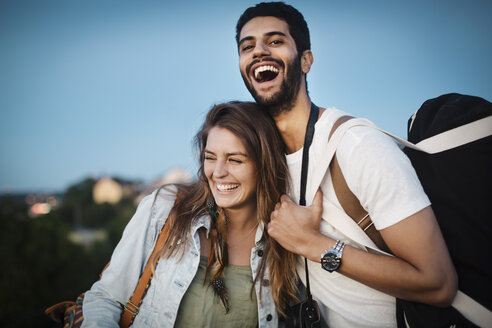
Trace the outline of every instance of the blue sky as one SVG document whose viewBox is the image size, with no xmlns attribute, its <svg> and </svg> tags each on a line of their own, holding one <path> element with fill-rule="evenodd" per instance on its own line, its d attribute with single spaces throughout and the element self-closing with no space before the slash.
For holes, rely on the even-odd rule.
<svg viewBox="0 0 492 328">
<path fill-rule="evenodd" d="M 215 103 L 232 100 L 251 100 L 238 71 L 234 30 L 236 21 L 243 10 L 257 1 L 144 1 L 113 1 L 97 0 L 75 1 L 1 0 L 0 9 L 0 192 L 16 192 L 36 190 L 59 191 L 87 176 L 117 175 L 122 177 L 147 181 L 158 177 L 171 168 L 182 167 L 194 175 L 197 167 L 192 140 L 208 109 Z M 318 106 L 335 106 L 352 114 L 370 119 L 387 130 L 405 138 L 407 118 L 427 99 L 449 92 L 472 94 L 492 101 L 492 1 L 354 1 L 286 1 L 300 10 L 308 22 L 315 61 L 308 78 L 310 95 Z"/>
</svg>

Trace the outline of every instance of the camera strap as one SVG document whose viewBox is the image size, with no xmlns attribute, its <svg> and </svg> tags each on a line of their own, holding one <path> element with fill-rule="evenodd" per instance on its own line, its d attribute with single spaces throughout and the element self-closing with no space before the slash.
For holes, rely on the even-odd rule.
<svg viewBox="0 0 492 328">
<path fill-rule="evenodd" d="M 315 128 L 315 124 L 318 118 L 319 114 L 319 108 L 315 104 L 311 102 L 311 107 L 305 137 L 302 157 L 301 176 L 300 194 L 299 205 L 306 206 L 306 201 L 305 197 L 309 162 L 309 149 L 311 145 L 313 139 Z M 309 276 L 308 266 L 307 259 L 305 258 L 306 286 L 306 296 L 309 301 L 311 301 L 312 297 L 310 289 Z"/>
</svg>

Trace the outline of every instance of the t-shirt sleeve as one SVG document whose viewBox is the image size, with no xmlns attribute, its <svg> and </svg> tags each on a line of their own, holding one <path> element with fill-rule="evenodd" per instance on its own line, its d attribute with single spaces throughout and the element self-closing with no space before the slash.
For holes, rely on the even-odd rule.
<svg viewBox="0 0 492 328">
<path fill-rule="evenodd" d="M 379 131 L 369 127 L 355 127 L 346 132 L 337 150 L 337 158 L 341 169 L 349 188 L 360 201 L 362 206 L 369 214 L 378 230 L 388 227 L 404 219 L 430 205 L 430 202 L 422 187 L 414 169 L 408 158 L 391 138 Z"/>
</svg>

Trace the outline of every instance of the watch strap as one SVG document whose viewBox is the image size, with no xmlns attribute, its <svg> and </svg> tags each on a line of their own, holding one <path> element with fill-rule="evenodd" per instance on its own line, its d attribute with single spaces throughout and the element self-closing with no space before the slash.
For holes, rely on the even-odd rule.
<svg viewBox="0 0 492 328">
<path fill-rule="evenodd" d="M 333 251 L 339 252 L 342 253 L 345 246 L 345 243 L 339 240 L 337 240 L 332 248 L 326 250 L 321 254 L 321 258 L 323 258 L 328 252 Z"/>
<path fill-rule="evenodd" d="M 337 240 L 333 248 L 336 251 L 342 253 L 344 246 L 345 248 L 345 243 L 340 241 L 341 240 Z"/>
</svg>

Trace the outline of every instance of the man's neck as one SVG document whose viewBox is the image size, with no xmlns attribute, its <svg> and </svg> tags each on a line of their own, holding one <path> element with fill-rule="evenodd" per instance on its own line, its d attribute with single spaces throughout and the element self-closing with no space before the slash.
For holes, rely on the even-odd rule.
<svg viewBox="0 0 492 328">
<path fill-rule="evenodd" d="M 278 129 L 286 145 L 288 154 L 296 152 L 304 146 L 304 142 L 307 124 L 309 117 L 311 105 L 310 99 L 306 92 L 300 92 L 291 110 L 282 112 L 274 118 Z"/>
</svg>

